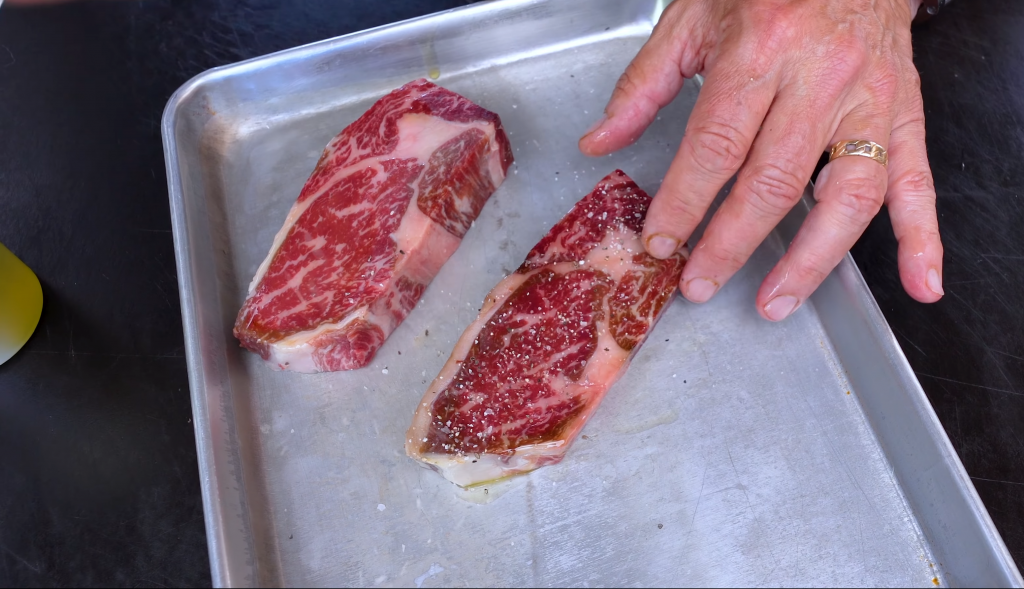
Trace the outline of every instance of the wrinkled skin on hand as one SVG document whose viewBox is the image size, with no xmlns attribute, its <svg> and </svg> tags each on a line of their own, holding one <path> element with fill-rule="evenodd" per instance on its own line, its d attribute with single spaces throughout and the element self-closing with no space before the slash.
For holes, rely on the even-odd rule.
<svg viewBox="0 0 1024 589">
<path fill-rule="evenodd" d="M 677 154 L 648 213 L 643 239 L 650 254 L 666 258 L 689 238 L 719 191 L 734 174 L 738 180 L 693 250 L 680 282 L 681 292 L 692 302 L 706 302 L 724 285 L 800 198 L 822 152 L 839 140 L 867 139 L 888 149 L 888 168 L 865 157 L 841 157 L 824 167 L 813 191 L 817 202 L 784 256 L 762 282 L 755 304 L 764 318 L 782 320 L 802 304 L 846 254 L 885 203 L 899 244 L 899 271 L 904 289 L 919 302 L 936 302 L 942 295 L 942 251 L 935 209 L 935 193 L 925 147 L 925 128 L 918 74 L 912 60 L 910 24 L 921 0 L 678 0 L 667 7 L 653 33 L 619 81 L 601 120 L 579 143 L 586 155 L 605 155 L 633 143 L 680 90 L 685 79 L 701 73 L 705 80 Z"/>
</svg>

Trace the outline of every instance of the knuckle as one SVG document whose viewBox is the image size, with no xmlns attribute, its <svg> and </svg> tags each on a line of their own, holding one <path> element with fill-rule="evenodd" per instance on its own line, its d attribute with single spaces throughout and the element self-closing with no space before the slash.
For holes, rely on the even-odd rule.
<svg viewBox="0 0 1024 589">
<path fill-rule="evenodd" d="M 642 108 L 659 108 L 663 105 L 652 92 L 650 86 L 643 82 L 649 78 L 645 73 L 642 65 L 635 61 L 630 64 L 619 78 L 614 89 L 613 97 L 620 100 L 636 101 Z"/>
<path fill-rule="evenodd" d="M 760 39 L 767 47 L 778 48 L 788 45 L 794 39 L 801 28 L 803 20 L 799 11 L 790 7 L 778 5 L 767 9 L 757 15 L 758 26 L 761 32 Z"/>
<path fill-rule="evenodd" d="M 881 181 L 875 178 L 856 177 L 846 179 L 843 183 L 835 198 L 835 202 L 843 218 L 861 222 L 873 218 L 879 211 L 884 199 L 884 188 Z"/>
<path fill-rule="evenodd" d="M 745 253 L 739 250 L 730 242 L 725 242 L 720 239 L 715 239 L 705 247 L 699 249 L 693 256 L 700 255 L 704 260 L 705 266 L 713 268 L 720 272 L 723 270 L 729 271 L 733 271 L 741 267 L 745 261 L 747 257 Z"/>
<path fill-rule="evenodd" d="M 695 129 L 687 142 L 690 148 L 694 162 L 706 173 L 716 176 L 726 172 L 732 174 L 744 161 L 747 151 L 747 143 L 743 135 L 735 126 L 725 123 L 707 122 Z"/>
<path fill-rule="evenodd" d="M 912 171 L 897 178 L 895 182 L 903 192 L 918 198 L 923 197 L 930 197 L 934 200 L 935 192 L 934 181 L 932 175 L 926 171 Z"/>
<path fill-rule="evenodd" d="M 659 198 L 652 205 L 652 211 L 655 211 L 655 205 L 657 205 L 654 217 L 660 221 L 658 225 L 667 227 L 681 228 L 697 223 L 702 215 L 702 211 L 698 212 L 699 208 L 691 201 L 690 194 L 686 191 L 673 188 L 668 190 L 663 194 L 659 194 Z M 675 233 L 678 231 L 668 231 L 668 233 Z M 652 217 L 649 213 L 648 218 Z"/>
<path fill-rule="evenodd" d="M 743 80 L 750 78 L 761 80 L 772 77 L 779 67 L 778 50 L 766 50 L 762 43 L 751 40 L 741 44 L 729 57 L 736 64 L 742 64 L 736 66 L 736 70 L 740 72 Z"/>
<path fill-rule="evenodd" d="M 939 230 L 936 224 L 932 223 L 925 223 L 927 224 L 922 224 L 917 227 L 918 234 L 921 239 L 927 242 L 932 242 L 941 243 L 941 238 Z"/>
<path fill-rule="evenodd" d="M 907 67 L 903 68 L 902 81 L 903 86 L 908 89 L 916 90 L 918 95 L 920 95 L 921 79 L 920 75 L 916 67 L 911 63 Z"/>
<path fill-rule="evenodd" d="M 793 51 L 799 44 L 795 37 L 800 23 L 790 15 L 790 10 L 774 8 L 755 10 L 744 19 L 734 25 L 735 30 L 744 31 L 736 40 L 734 47 L 735 53 L 734 58 L 737 63 L 741 63 L 756 78 L 772 75 L 778 69 L 780 58 L 784 55 Z"/>
<path fill-rule="evenodd" d="M 799 199 L 805 187 L 805 182 L 802 178 L 800 172 L 795 164 L 766 163 L 759 166 L 751 174 L 748 184 L 748 204 L 753 207 L 764 216 L 772 217 L 782 215 L 791 208 Z"/>
<path fill-rule="evenodd" d="M 825 260 L 816 256 L 811 258 L 793 270 L 797 282 L 801 284 L 817 286 L 823 282 L 831 271 L 834 265 L 831 265 Z"/>
<path fill-rule="evenodd" d="M 926 242 L 936 243 L 941 241 L 934 199 L 926 197 L 920 198 L 915 197 L 890 203 L 890 216 L 892 220 L 893 230 L 898 240 L 911 236 L 915 240 L 922 240 Z"/>
<path fill-rule="evenodd" d="M 865 69 L 868 65 L 870 58 L 870 53 L 863 43 L 851 39 L 840 44 L 841 49 L 833 54 L 833 59 L 836 72 L 846 79 L 852 78 Z"/>
<path fill-rule="evenodd" d="M 869 65 L 870 54 L 867 48 L 861 42 L 849 37 L 844 37 L 832 40 L 833 45 L 820 57 L 820 66 L 813 74 L 813 82 L 820 94 L 828 96 L 833 103 L 846 91 L 853 81 L 861 77 Z"/>
<path fill-rule="evenodd" d="M 619 78 L 616 83 L 614 91 L 617 94 L 634 94 L 639 85 L 635 80 L 637 73 L 637 66 L 635 62 L 630 64 Z"/>
</svg>

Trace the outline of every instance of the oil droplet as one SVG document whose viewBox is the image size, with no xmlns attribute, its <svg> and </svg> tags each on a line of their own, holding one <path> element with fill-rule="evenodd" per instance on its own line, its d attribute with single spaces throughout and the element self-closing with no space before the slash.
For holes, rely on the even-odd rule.
<svg viewBox="0 0 1024 589">
<path fill-rule="evenodd" d="M 423 56 L 423 64 L 427 69 L 429 78 L 436 81 L 440 76 L 439 60 L 438 60 L 434 43 L 434 39 L 435 31 L 422 48 Z"/>
</svg>

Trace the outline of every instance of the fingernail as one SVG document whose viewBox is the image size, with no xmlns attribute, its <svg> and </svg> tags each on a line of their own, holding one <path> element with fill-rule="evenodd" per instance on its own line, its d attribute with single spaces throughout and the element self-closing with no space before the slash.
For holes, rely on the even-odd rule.
<svg viewBox="0 0 1024 589">
<path fill-rule="evenodd" d="M 661 234 L 656 234 L 647 240 L 647 250 L 649 254 L 658 259 L 664 259 L 673 255 L 679 249 L 679 242 L 674 238 Z"/>
<path fill-rule="evenodd" d="M 583 138 L 585 138 L 593 133 L 599 129 L 608 119 L 607 115 L 604 115 L 599 119 L 584 133 Z"/>
<path fill-rule="evenodd" d="M 765 305 L 764 310 L 767 317 L 773 321 L 780 321 L 792 314 L 799 304 L 799 300 L 795 297 L 788 295 L 784 295 L 774 298 Z"/>
<path fill-rule="evenodd" d="M 932 268 L 928 270 L 926 277 L 926 284 L 929 289 L 936 294 L 942 296 L 944 293 L 941 279 L 936 269 Z"/>
<path fill-rule="evenodd" d="M 696 278 L 686 282 L 684 296 L 690 301 L 696 303 L 704 303 L 711 299 L 715 294 L 719 288 L 719 284 L 712 280 L 705 278 Z"/>
</svg>

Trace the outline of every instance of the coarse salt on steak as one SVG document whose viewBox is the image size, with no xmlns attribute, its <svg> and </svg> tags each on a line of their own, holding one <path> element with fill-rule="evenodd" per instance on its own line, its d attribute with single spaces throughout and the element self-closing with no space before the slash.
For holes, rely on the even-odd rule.
<svg viewBox="0 0 1024 589">
<path fill-rule="evenodd" d="M 646 254 L 640 237 L 650 198 L 624 173 L 617 170 L 602 180 L 591 194 L 582 199 L 534 248 L 518 270 L 501 281 L 487 296 L 478 318 L 465 330 L 447 363 L 425 393 L 407 435 L 407 455 L 432 466 L 452 482 L 465 487 L 492 481 L 559 462 L 609 389 L 624 372 L 675 291 L 685 262 L 685 251 L 661 261 Z"/>
<path fill-rule="evenodd" d="M 501 184 L 514 157 L 498 116 L 461 96 L 425 80 L 414 81 L 386 95 L 329 143 L 278 233 L 268 255 L 255 274 L 233 330 L 243 347 L 258 353 L 275 368 L 303 372 L 340 371 L 366 366 L 385 340 L 413 308 L 427 286 L 454 251 L 492 193 Z"/>
</svg>

